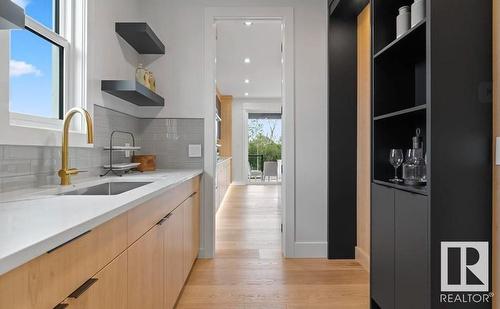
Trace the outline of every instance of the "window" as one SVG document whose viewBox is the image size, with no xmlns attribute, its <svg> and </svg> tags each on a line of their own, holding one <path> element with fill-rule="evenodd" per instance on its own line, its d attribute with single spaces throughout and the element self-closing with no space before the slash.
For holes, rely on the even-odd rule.
<svg viewBox="0 0 500 309">
<path fill-rule="evenodd" d="M 28 118 L 63 119 L 65 106 L 64 101 L 66 84 L 65 79 L 69 75 L 66 68 L 66 59 L 69 52 L 69 43 L 65 36 L 64 18 L 61 4 L 65 0 L 13 0 L 19 5 L 23 6 L 27 15 L 25 29 L 11 30 L 10 41 L 10 55 L 9 72 L 10 84 L 9 97 L 11 117 L 24 119 Z"/>
</svg>

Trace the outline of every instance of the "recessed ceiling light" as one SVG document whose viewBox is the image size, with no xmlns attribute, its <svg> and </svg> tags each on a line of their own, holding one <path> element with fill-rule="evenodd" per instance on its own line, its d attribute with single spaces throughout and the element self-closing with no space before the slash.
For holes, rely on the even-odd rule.
<svg viewBox="0 0 500 309">
<path fill-rule="evenodd" d="M 247 26 L 250 26 L 254 23 L 251 21 L 246 21 L 243 23 Z"/>
<path fill-rule="evenodd" d="M 245 79 L 244 81 L 247 85 L 248 83 L 249 85 L 250 81 L 249 79 Z"/>
<path fill-rule="evenodd" d="M 250 58 L 246 58 L 243 60 L 245 61 L 243 62 L 247 64 L 251 62 Z"/>
<path fill-rule="evenodd" d="M 249 96 L 249 93 L 247 92 L 244 93 L 245 96 Z"/>
</svg>

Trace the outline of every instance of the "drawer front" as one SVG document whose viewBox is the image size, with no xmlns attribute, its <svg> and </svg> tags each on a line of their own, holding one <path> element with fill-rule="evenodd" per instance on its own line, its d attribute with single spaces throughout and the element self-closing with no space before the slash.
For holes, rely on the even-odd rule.
<svg viewBox="0 0 500 309">
<path fill-rule="evenodd" d="M 39 309 L 52 308 L 58 304 L 95 274 L 114 258 L 126 249 L 126 235 L 127 221 L 126 215 L 122 215 L 89 232 L 7 273 L 0 277 L 0 308 L 10 308 L 23 309 L 34 308 Z"/>
<path fill-rule="evenodd" d="M 166 215 L 171 212 L 193 193 L 199 191 L 199 177 L 196 177 L 172 188 L 165 193 L 133 209 L 128 212 L 128 245 L 131 245 Z"/>
<path fill-rule="evenodd" d="M 79 290 L 68 298 L 63 304 L 68 304 L 67 309 L 127 309 L 127 254 L 124 252 L 93 277 L 91 281 L 85 282 L 88 288 Z"/>
</svg>

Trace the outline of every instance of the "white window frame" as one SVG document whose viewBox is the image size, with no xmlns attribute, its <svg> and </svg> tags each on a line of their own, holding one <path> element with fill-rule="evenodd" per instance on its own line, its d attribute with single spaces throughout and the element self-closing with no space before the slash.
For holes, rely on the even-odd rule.
<svg viewBox="0 0 500 309">
<path fill-rule="evenodd" d="M 87 86 L 86 76 L 87 16 L 87 0 L 60 0 L 59 24 L 59 34 L 26 15 L 26 27 L 40 36 L 63 48 L 63 77 L 61 86 L 63 91 L 63 114 L 72 107 L 85 107 L 92 115 L 93 111 L 86 106 L 86 96 Z M 10 92 L 8 69 L 10 58 L 10 44 L 6 51 L 0 48 L 0 86 L 5 85 L 4 89 L 9 89 L 5 94 L 0 91 L 0 144 L 21 145 L 60 146 L 61 140 L 62 120 L 54 118 L 49 118 L 33 115 L 10 112 L 9 100 Z M 71 146 L 91 147 L 86 143 L 85 134 L 85 125 L 81 122 L 73 121 L 71 129 Z M 0 47 L 4 41 L 10 43 L 10 32 L 6 31 L 4 33 L 0 32 Z"/>
<path fill-rule="evenodd" d="M 63 68 L 62 73 L 63 77 L 61 80 L 63 84 L 58 86 L 62 88 L 62 106 L 64 110 L 67 110 L 69 106 L 67 105 L 69 96 L 68 92 L 69 88 L 68 86 L 69 82 L 68 78 L 71 74 L 70 57 L 70 42 L 65 38 L 68 31 L 67 31 L 71 26 L 65 22 L 72 19 L 67 17 L 63 5 L 66 1 L 62 0 L 61 2 L 59 15 L 60 17 L 60 24 L 59 28 L 61 33 L 59 34 L 43 25 L 26 14 L 25 25 L 26 30 L 30 30 L 43 39 L 48 41 L 52 44 L 59 46 L 63 49 Z M 63 121 L 57 118 L 52 118 L 14 112 L 10 111 L 10 125 L 50 129 L 61 130 Z"/>
</svg>

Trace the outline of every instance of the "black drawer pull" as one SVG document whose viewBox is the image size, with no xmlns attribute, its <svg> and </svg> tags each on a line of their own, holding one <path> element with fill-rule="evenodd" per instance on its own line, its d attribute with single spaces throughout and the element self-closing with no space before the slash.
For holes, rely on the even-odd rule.
<svg viewBox="0 0 500 309">
<path fill-rule="evenodd" d="M 52 309 L 63 309 L 69 306 L 70 305 L 63 303 L 61 303 L 57 305 Z"/>
<path fill-rule="evenodd" d="M 71 298 L 77 298 L 80 296 L 94 284 L 99 280 L 95 278 L 91 278 L 88 280 L 77 289 L 71 294 L 68 296 Z"/>
<path fill-rule="evenodd" d="M 165 218 L 162 218 L 157 224 L 157 225 L 161 225 L 168 219 L 164 217 Z"/>
<path fill-rule="evenodd" d="M 75 240 L 76 240 L 81 237 L 91 232 L 91 230 L 89 230 L 85 232 L 62 244 L 46 252 L 49 253 L 50 253 L 66 245 Z"/>
<path fill-rule="evenodd" d="M 168 214 L 160 220 L 157 224 L 158 225 L 162 225 L 166 220 L 172 216 L 172 213 L 170 213 Z"/>
</svg>

